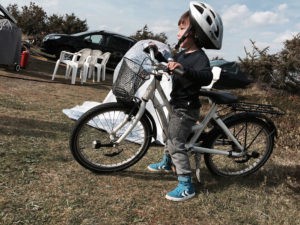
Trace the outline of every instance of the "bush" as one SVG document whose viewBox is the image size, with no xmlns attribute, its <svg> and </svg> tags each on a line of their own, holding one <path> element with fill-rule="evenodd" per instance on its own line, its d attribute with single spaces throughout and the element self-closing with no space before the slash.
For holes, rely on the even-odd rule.
<svg viewBox="0 0 300 225">
<path fill-rule="evenodd" d="M 274 54 L 268 54 L 269 46 L 261 50 L 256 46 L 254 41 L 250 40 L 252 45 L 252 52 L 249 52 L 245 47 L 246 58 L 242 59 L 239 57 L 241 63 L 241 67 L 257 82 L 261 82 L 273 87 L 286 90 L 290 92 L 300 94 L 300 57 L 299 59 L 300 51 L 300 33 L 298 33 L 293 39 L 285 41 L 284 44 L 284 48 L 281 52 Z"/>
</svg>

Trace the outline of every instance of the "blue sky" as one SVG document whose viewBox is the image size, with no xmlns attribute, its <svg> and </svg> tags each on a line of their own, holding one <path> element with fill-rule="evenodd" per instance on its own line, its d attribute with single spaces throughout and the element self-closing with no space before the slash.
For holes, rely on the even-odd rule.
<svg viewBox="0 0 300 225">
<path fill-rule="evenodd" d="M 205 50 L 210 58 L 217 56 L 222 57 L 228 60 L 238 60 L 238 56 L 244 59 L 245 55 L 244 46 L 248 51 L 252 50 L 250 43 L 250 39 L 256 42 L 256 45 L 261 48 L 270 46 L 270 53 L 275 53 L 281 50 L 286 39 L 290 39 L 295 35 L 300 32 L 300 1 L 290 0 L 285 0 L 281 1 L 275 0 L 271 1 L 253 0 L 249 1 L 235 0 L 207 0 L 205 2 L 211 5 L 222 16 L 224 27 L 223 46 L 221 50 Z M 133 0 L 47 0 L 1 0 L 1 5 L 6 7 L 10 4 L 16 3 L 20 7 L 25 5 L 29 5 L 31 1 L 42 7 L 46 11 L 47 15 L 56 14 L 61 15 L 73 13 L 81 19 L 86 19 L 88 24 L 89 30 L 103 29 L 121 33 L 130 36 L 147 24 L 151 32 L 157 33 L 164 32 L 168 37 L 168 41 L 171 45 L 176 43 L 177 25 L 178 18 L 187 10 L 190 1 L 186 0 L 153 0 L 149 1 Z"/>
</svg>

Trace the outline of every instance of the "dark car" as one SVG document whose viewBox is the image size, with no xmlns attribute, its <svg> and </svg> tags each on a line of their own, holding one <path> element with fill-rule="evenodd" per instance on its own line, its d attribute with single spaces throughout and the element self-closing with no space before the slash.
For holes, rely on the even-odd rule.
<svg viewBox="0 0 300 225">
<path fill-rule="evenodd" d="M 220 67 L 222 69 L 219 80 L 214 84 L 214 88 L 219 89 L 225 89 L 244 88 L 248 86 L 248 85 L 252 83 L 252 81 L 246 73 L 242 71 L 237 63 L 233 61 L 229 62 L 225 60 L 214 60 L 210 61 L 210 67 L 216 66 Z"/>
<path fill-rule="evenodd" d="M 136 42 L 136 40 L 123 35 L 102 30 L 100 31 L 95 31 L 83 32 L 69 35 L 65 34 L 49 34 L 45 36 L 42 42 L 41 49 L 44 52 L 49 54 L 54 55 L 58 58 L 61 51 L 65 50 L 71 52 L 76 52 L 84 48 L 98 49 L 104 52 L 110 52 L 111 56 L 107 64 L 108 68 L 114 69 L 123 56 Z"/>
</svg>

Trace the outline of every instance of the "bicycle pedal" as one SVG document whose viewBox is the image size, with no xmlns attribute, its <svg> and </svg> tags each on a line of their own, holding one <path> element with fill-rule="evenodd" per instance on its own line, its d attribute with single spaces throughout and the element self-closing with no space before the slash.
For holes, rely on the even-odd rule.
<svg viewBox="0 0 300 225">
<path fill-rule="evenodd" d="M 172 171 L 175 176 L 177 176 L 176 169 L 176 168 L 174 164 L 172 164 L 171 167 Z"/>
<path fill-rule="evenodd" d="M 197 168 L 195 172 L 196 176 L 196 179 L 198 183 L 202 185 L 203 184 L 204 184 L 203 178 L 201 177 L 200 172 L 200 168 Z"/>
</svg>

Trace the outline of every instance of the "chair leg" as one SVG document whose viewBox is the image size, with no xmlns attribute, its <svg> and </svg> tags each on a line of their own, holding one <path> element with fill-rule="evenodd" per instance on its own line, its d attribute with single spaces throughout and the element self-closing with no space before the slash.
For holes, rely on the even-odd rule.
<svg viewBox="0 0 300 225">
<path fill-rule="evenodd" d="M 101 70 L 101 65 L 99 66 L 100 65 L 96 66 L 97 74 L 97 82 L 100 82 Z"/>
<path fill-rule="evenodd" d="M 104 81 L 105 80 L 106 72 L 106 67 L 104 64 L 101 69 L 102 74 L 101 75 L 101 80 Z"/>
<path fill-rule="evenodd" d="M 97 68 L 97 82 L 100 82 L 101 70 L 101 66 L 98 70 Z"/>
<path fill-rule="evenodd" d="M 60 59 L 58 59 L 55 66 L 54 71 L 52 75 L 52 80 L 54 80 L 56 74 L 60 63 Z"/>
<path fill-rule="evenodd" d="M 83 69 L 81 69 L 81 77 L 82 75 L 81 79 L 81 83 L 86 82 L 88 74 L 87 76 L 89 68 L 90 67 L 86 64 L 84 64 L 83 67 Z"/>
<path fill-rule="evenodd" d="M 76 80 L 77 73 L 78 67 L 76 66 L 72 66 L 72 73 L 71 84 L 75 84 Z"/>
<path fill-rule="evenodd" d="M 90 64 L 89 70 L 88 73 L 88 77 L 93 79 L 92 80 L 94 83 L 95 79 L 94 76 L 95 78 L 95 72 L 94 74 L 95 68 L 95 66 Z"/>
<path fill-rule="evenodd" d="M 70 76 L 71 71 L 73 67 L 69 65 L 67 65 L 66 68 L 65 75 L 65 79 L 69 78 Z"/>
<path fill-rule="evenodd" d="M 93 70 L 93 66 L 91 66 L 90 68 L 89 66 L 88 72 L 88 76 L 87 76 L 90 80 L 92 78 L 92 74 L 94 69 Z"/>
</svg>

